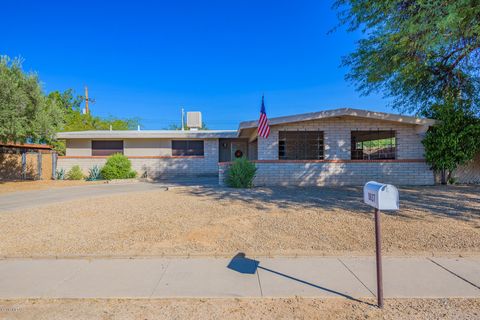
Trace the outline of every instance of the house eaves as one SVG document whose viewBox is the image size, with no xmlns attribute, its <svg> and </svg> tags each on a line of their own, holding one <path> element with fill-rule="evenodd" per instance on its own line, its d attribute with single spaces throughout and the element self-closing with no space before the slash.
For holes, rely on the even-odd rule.
<svg viewBox="0 0 480 320">
<path fill-rule="evenodd" d="M 211 139 L 226 138 L 237 138 L 237 130 L 200 130 L 196 131 L 188 130 L 184 131 L 178 130 L 106 130 L 95 130 L 93 131 L 60 132 L 56 134 L 58 139 L 119 139 L 142 138 L 153 138 L 176 139 L 186 139 L 184 138 L 193 139 L 197 138 L 200 139 L 206 139 L 213 138 Z"/>
</svg>

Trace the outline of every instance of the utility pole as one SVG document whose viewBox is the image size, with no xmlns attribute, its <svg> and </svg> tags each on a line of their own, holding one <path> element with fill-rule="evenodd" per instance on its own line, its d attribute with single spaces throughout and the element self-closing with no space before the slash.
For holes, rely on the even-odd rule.
<svg viewBox="0 0 480 320">
<path fill-rule="evenodd" d="M 89 103 L 88 92 L 88 88 L 89 87 L 85 86 L 85 113 L 88 114 L 89 114 L 89 108 L 88 101 Z"/>
<path fill-rule="evenodd" d="M 93 98 L 89 98 L 88 95 L 88 88 L 89 87 L 85 86 L 85 114 L 89 114 L 89 102 L 93 104 L 94 102 L 95 104 L 95 100 Z"/>
</svg>

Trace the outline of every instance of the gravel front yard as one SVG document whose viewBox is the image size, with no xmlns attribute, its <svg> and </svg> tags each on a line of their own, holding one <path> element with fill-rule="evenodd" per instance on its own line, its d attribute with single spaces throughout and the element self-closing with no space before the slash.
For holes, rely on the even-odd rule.
<svg viewBox="0 0 480 320">
<path fill-rule="evenodd" d="M 374 246 L 373 211 L 361 202 L 361 188 L 265 188 L 249 190 L 238 190 L 214 188 L 180 188 L 167 191 L 154 191 L 130 193 L 99 198 L 83 199 L 46 206 L 0 213 L 0 255 L 11 257 L 36 257 L 57 256 L 61 257 L 102 256 L 218 255 L 230 257 L 241 250 L 250 256 L 263 255 L 372 255 Z M 437 187 L 401 188 L 401 212 L 383 215 L 383 247 L 386 255 L 480 255 L 480 186 Z"/>
<path fill-rule="evenodd" d="M 353 302 L 348 300 L 332 298 L 328 299 L 285 298 L 269 299 L 262 299 L 172 299 L 150 300 L 128 300 L 114 299 L 110 300 L 94 299 L 74 300 L 70 299 L 58 300 L 26 300 L 0 301 L 0 318 L 11 319 L 46 319 L 50 320 L 61 319 L 114 319 L 118 320 L 127 319 L 324 319 L 440 319 L 478 319 L 480 315 L 480 299 L 386 299 L 384 311 L 365 303 Z M 366 302 L 375 303 L 371 300 Z"/>
</svg>

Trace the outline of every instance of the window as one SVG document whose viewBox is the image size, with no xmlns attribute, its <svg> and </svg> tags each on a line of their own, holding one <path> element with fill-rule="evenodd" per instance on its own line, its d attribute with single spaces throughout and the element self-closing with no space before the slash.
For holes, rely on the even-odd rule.
<svg viewBox="0 0 480 320">
<path fill-rule="evenodd" d="M 319 160 L 324 159 L 323 131 L 279 131 L 279 159 L 284 160 Z"/>
<path fill-rule="evenodd" d="M 204 154 L 204 141 L 194 140 L 173 140 L 172 143 L 172 155 L 175 156 L 203 156 Z"/>
<path fill-rule="evenodd" d="M 368 160 L 391 159 L 396 159 L 396 142 L 395 131 L 351 131 L 351 160 Z"/>
<path fill-rule="evenodd" d="M 92 141 L 92 156 L 108 156 L 116 153 L 120 153 L 123 154 L 123 141 L 113 140 L 115 141 Z"/>
</svg>

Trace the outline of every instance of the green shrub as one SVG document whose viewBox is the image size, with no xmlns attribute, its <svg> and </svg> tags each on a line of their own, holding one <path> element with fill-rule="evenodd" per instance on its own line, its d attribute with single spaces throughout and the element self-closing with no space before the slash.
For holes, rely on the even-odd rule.
<svg viewBox="0 0 480 320">
<path fill-rule="evenodd" d="M 89 168 L 89 173 L 86 179 L 84 180 L 90 181 L 94 181 L 99 180 L 102 178 L 101 173 L 101 169 L 99 166 L 95 165 L 95 166 L 90 169 Z"/>
<path fill-rule="evenodd" d="M 452 177 L 448 178 L 448 183 L 454 185 L 452 184 L 457 184 L 457 179 L 455 177 Z"/>
<path fill-rule="evenodd" d="M 228 186 L 236 188 L 249 188 L 253 187 L 253 181 L 256 174 L 257 169 L 254 164 L 244 157 L 235 160 L 228 170 L 227 175 L 226 182 Z"/>
<path fill-rule="evenodd" d="M 113 155 L 108 158 L 106 163 L 102 169 L 101 174 L 103 178 L 108 180 L 117 179 L 121 179 L 136 178 L 136 172 L 132 170 L 131 165 L 131 161 L 125 156 L 119 153 Z"/>
<path fill-rule="evenodd" d="M 68 172 L 67 175 L 67 179 L 70 180 L 80 180 L 84 178 L 84 176 L 79 166 L 78 165 L 74 165 Z"/>
</svg>

